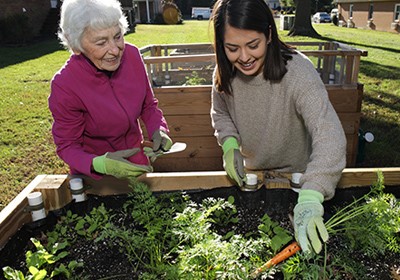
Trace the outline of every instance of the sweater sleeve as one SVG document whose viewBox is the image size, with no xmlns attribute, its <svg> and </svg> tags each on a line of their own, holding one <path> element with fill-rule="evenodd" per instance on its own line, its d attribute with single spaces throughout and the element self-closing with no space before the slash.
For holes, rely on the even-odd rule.
<svg viewBox="0 0 400 280">
<path fill-rule="evenodd" d="M 240 136 L 231 116 L 226 102 L 232 102 L 231 97 L 226 95 L 227 94 L 222 93 L 217 90 L 215 85 L 213 85 L 211 95 L 211 109 L 210 113 L 212 122 L 212 126 L 215 130 L 214 134 L 216 137 L 219 144 L 222 145 L 225 138 L 230 137 L 235 137 L 240 144 Z"/>
<path fill-rule="evenodd" d="M 51 89 L 52 93 L 48 98 L 49 108 L 53 116 L 54 121 L 52 127 L 52 132 L 57 151 L 58 156 L 73 169 L 81 173 L 92 177 L 96 179 L 101 178 L 101 175 L 91 172 L 92 160 L 96 155 L 85 152 L 83 146 L 82 147 L 84 126 L 85 126 L 83 113 L 76 108 L 80 107 L 78 98 L 74 99 L 72 96 L 65 93 L 62 88 L 53 83 L 52 82 Z"/>
<path fill-rule="evenodd" d="M 321 192 L 324 196 L 325 200 L 331 199 L 334 195 L 336 186 L 346 165 L 346 138 L 340 121 L 329 99 L 325 86 L 308 58 L 306 58 L 301 69 L 296 69 L 295 77 L 291 84 L 296 87 L 297 93 L 296 106 L 296 110 L 302 117 L 312 140 L 312 152 L 304 174 L 301 179 L 300 183 L 303 189 L 312 189 Z"/>
<path fill-rule="evenodd" d="M 146 85 L 146 92 L 145 99 L 143 105 L 141 114 L 141 118 L 143 122 L 146 127 L 149 139 L 151 139 L 154 132 L 159 129 L 163 130 L 168 133 L 169 131 L 167 123 L 163 115 L 162 110 L 158 106 L 158 100 L 156 99 L 148 78 L 147 73 L 145 69 L 144 63 L 139 53 L 137 53 L 136 56 L 138 67 L 140 67 L 140 71 L 142 72 L 142 76 L 144 79 L 143 83 Z"/>
</svg>

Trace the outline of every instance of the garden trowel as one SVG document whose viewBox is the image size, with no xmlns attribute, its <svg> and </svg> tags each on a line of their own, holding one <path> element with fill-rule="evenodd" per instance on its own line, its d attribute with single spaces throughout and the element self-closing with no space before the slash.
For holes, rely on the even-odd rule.
<svg viewBox="0 0 400 280">
<path fill-rule="evenodd" d="M 164 152 L 165 151 L 158 151 L 154 152 L 152 149 L 153 143 L 150 141 L 143 141 L 142 144 L 143 150 L 146 156 L 148 156 L 150 158 L 151 162 L 154 162 L 159 156 L 164 155 L 180 152 L 184 151 L 186 149 L 187 145 L 186 143 L 180 142 L 175 142 L 168 151 Z"/>
</svg>

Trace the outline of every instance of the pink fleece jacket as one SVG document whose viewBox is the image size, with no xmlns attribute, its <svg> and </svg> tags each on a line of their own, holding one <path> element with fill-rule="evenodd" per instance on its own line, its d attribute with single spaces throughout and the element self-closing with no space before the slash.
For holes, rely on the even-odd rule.
<svg viewBox="0 0 400 280">
<path fill-rule="evenodd" d="M 51 83 L 51 93 L 49 97 L 49 107 L 54 119 L 52 130 L 54 141 L 57 147 L 57 153 L 61 159 L 69 165 L 71 174 L 83 174 L 96 178 L 101 178 L 98 174 L 90 172 L 93 158 L 108 152 L 140 147 L 143 137 L 139 122 L 141 118 L 150 137 L 156 129 L 162 129 L 168 132 L 167 124 L 152 91 L 139 50 L 134 45 L 126 44 L 119 68 L 109 76 L 105 73 L 98 70 L 84 55 L 72 55 L 66 63 L 55 75 Z M 141 152 L 128 159 L 132 162 L 143 164 L 148 164 L 148 158 Z"/>
</svg>

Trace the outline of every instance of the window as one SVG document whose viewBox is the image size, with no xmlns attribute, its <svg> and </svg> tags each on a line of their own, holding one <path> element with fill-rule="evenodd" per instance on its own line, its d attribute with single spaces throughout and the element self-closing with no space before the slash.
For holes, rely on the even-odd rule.
<svg viewBox="0 0 400 280">
<path fill-rule="evenodd" d="M 373 4 L 371 4 L 369 5 L 368 20 L 373 19 L 373 14 L 374 8 Z"/>
<path fill-rule="evenodd" d="M 355 5 L 351 4 L 350 3 L 349 10 L 349 17 L 352 18 L 353 16 L 353 6 Z"/>
<path fill-rule="evenodd" d="M 399 21 L 400 19 L 400 4 L 396 4 L 395 6 L 394 15 L 394 21 Z"/>
</svg>

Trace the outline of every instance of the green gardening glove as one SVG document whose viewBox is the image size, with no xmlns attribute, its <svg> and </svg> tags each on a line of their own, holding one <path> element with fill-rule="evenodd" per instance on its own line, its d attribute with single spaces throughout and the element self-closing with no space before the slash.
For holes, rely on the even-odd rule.
<svg viewBox="0 0 400 280">
<path fill-rule="evenodd" d="M 222 146 L 223 152 L 223 166 L 228 176 L 235 181 L 238 186 L 242 186 L 246 181 L 246 175 L 245 177 L 243 158 L 242 154 L 240 153 L 238 141 L 233 137 L 228 137 L 224 142 Z"/>
<path fill-rule="evenodd" d="M 133 177 L 137 177 L 147 172 L 152 172 L 153 168 L 149 165 L 145 165 L 135 164 L 127 160 L 127 159 L 135 154 L 141 150 L 138 147 L 133 149 L 123 150 L 115 152 L 109 152 L 101 156 L 98 156 L 93 159 L 92 164 L 95 171 L 102 174 L 111 175 L 119 179 Z"/>
<path fill-rule="evenodd" d="M 153 151 L 156 152 L 160 150 L 164 152 L 167 152 L 171 148 L 173 143 L 170 137 L 169 137 L 165 131 L 159 129 L 155 131 L 152 136 L 153 147 Z"/>
<path fill-rule="evenodd" d="M 319 192 L 314 190 L 307 189 L 305 190 L 300 190 L 297 204 L 294 209 L 294 225 L 295 237 L 300 246 L 305 253 L 311 253 L 311 250 L 318 254 L 322 249 L 321 239 L 325 243 L 328 239 L 329 235 L 324 224 L 323 218 L 324 210 L 322 203 L 324 199 L 323 195 Z"/>
<path fill-rule="evenodd" d="M 148 147 L 144 147 L 143 149 L 146 156 L 150 158 L 151 162 L 154 162 L 159 156 L 163 155 L 163 153 L 169 150 L 172 146 L 172 142 L 171 138 L 167 135 L 167 133 L 162 130 L 157 130 L 153 133 L 152 138 L 153 146 L 152 148 Z"/>
</svg>

